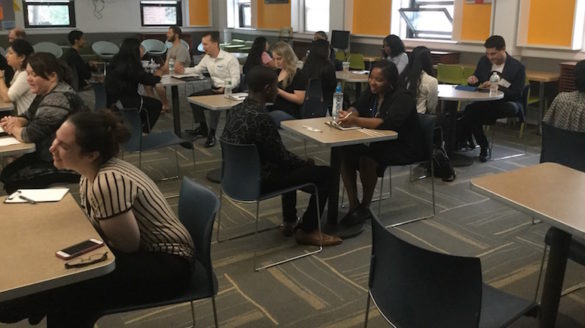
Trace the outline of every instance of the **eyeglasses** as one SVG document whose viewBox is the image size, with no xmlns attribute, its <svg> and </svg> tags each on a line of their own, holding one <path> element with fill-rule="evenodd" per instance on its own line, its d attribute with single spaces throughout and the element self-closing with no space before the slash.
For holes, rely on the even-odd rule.
<svg viewBox="0 0 585 328">
<path fill-rule="evenodd" d="M 104 261 L 108 258 L 108 252 L 105 252 L 101 254 L 94 254 L 88 257 L 83 258 L 79 258 L 74 260 L 69 261 L 64 264 L 66 269 L 80 268 Z"/>
</svg>

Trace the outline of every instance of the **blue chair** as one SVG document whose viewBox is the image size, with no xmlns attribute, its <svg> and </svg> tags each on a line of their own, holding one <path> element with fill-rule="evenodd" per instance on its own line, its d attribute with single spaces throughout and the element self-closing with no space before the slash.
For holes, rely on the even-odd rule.
<svg viewBox="0 0 585 328">
<path fill-rule="evenodd" d="M 145 54 L 146 53 L 152 56 L 161 56 L 165 54 L 167 50 L 165 43 L 159 40 L 155 39 L 146 39 L 141 42 L 141 44 L 145 50 Z"/>
<path fill-rule="evenodd" d="M 505 327 L 523 315 L 531 315 L 536 304 L 504 292 L 483 283 L 480 258 L 458 256 L 440 253 L 418 247 L 402 239 L 395 234 L 395 229 L 387 230 L 377 217 L 372 220 L 372 250 L 368 286 L 369 290 L 365 318 L 365 327 L 367 327 L 370 303 L 372 299 L 386 321 L 397 327 Z"/>
<path fill-rule="evenodd" d="M 45 52 L 53 54 L 56 58 L 60 58 L 63 54 L 63 52 L 62 48 L 58 45 L 52 42 L 40 42 L 33 45 L 34 52 Z"/>
<path fill-rule="evenodd" d="M 316 184 L 309 183 L 301 184 L 283 189 L 266 193 L 261 193 L 261 165 L 258 153 L 257 148 L 254 144 L 236 144 L 230 143 L 220 140 L 222 151 L 222 172 L 220 194 L 220 200 L 223 205 L 224 194 L 234 200 L 242 202 L 256 202 L 255 227 L 255 236 L 258 237 L 259 206 L 260 201 L 272 198 L 288 192 L 306 188 L 312 189 L 316 197 L 316 204 L 319 204 Z M 256 252 L 254 252 L 254 270 L 258 271 L 318 253 L 322 251 L 322 242 L 318 249 L 313 251 L 306 251 L 299 255 L 259 267 L 256 266 Z M 220 240 L 221 216 L 221 208 L 218 217 L 217 236 L 218 243 Z M 318 225 L 320 234 L 320 216 L 319 209 L 317 209 Z M 251 235 L 251 233 L 230 238 L 228 239 L 235 239 Z"/>
<path fill-rule="evenodd" d="M 119 47 L 115 44 L 113 42 L 107 41 L 97 41 L 92 44 L 92 49 L 96 55 L 103 59 L 109 59 L 113 58 L 113 56 L 119 52 Z"/>
<path fill-rule="evenodd" d="M 190 302 L 192 314 L 192 324 L 195 325 L 194 301 L 211 297 L 212 303 L 215 327 L 218 327 L 217 311 L 215 299 L 218 289 L 217 277 L 214 273 L 210 254 L 212 233 L 215 216 L 219 208 L 219 199 L 214 193 L 190 179 L 185 177 L 182 181 L 179 199 L 178 217 L 189 232 L 194 243 L 195 251 L 191 280 L 189 286 L 181 294 L 169 299 L 161 299 L 146 303 L 130 305 L 125 307 L 108 309 L 101 315 L 120 313 L 186 302 Z"/>
<path fill-rule="evenodd" d="M 195 169 L 195 153 L 193 144 L 185 139 L 180 138 L 172 132 L 168 131 L 158 132 L 152 132 L 147 135 L 143 135 L 142 130 L 142 124 L 139 112 L 137 109 L 122 108 L 120 111 L 126 123 L 130 126 L 131 132 L 131 138 L 124 146 L 124 150 L 126 151 L 139 153 L 139 168 L 141 168 L 142 156 L 142 152 L 151 150 L 180 145 L 192 150 L 193 158 L 193 165 Z M 178 161 L 178 152 L 175 150 L 177 176 L 163 179 L 164 180 L 178 178 L 180 173 L 180 169 Z"/>
</svg>

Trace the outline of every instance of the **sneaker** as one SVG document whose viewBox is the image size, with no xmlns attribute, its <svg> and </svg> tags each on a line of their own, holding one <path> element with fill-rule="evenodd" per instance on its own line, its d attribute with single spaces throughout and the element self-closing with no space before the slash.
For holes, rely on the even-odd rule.
<svg viewBox="0 0 585 328">
<path fill-rule="evenodd" d="M 295 233 L 295 238 L 297 243 L 303 245 L 307 245 L 320 246 L 322 241 L 322 247 L 338 245 L 342 243 L 342 239 L 340 237 L 326 234 L 325 233 L 321 233 L 317 230 L 310 232 L 306 232 L 299 228 Z"/>
<path fill-rule="evenodd" d="M 212 135 L 208 135 L 207 139 L 204 145 L 207 148 L 213 147 L 214 146 L 216 142 L 216 138 L 215 135 L 211 134 Z"/>
<path fill-rule="evenodd" d="M 185 132 L 193 136 L 204 136 L 202 137 L 208 136 L 208 129 L 206 128 L 202 128 L 201 126 L 193 130 L 185 130 Z"/>
</svg>

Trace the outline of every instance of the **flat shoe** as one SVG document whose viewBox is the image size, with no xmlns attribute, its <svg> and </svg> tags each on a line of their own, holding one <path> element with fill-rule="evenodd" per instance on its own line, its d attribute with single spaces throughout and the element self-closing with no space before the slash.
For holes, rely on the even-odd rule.
<svg viewBox="0 0 585 328">
<path fill-rule="evenodd" d="M 341 219 L 340 224 L 341 224 L 347 227 L 365 223 L 364 221 L 371 218 L 372 214 L 368 208 L 360 204 L 359 206 L 350 211 Z"/>
<path fill-rule="evenodd" d="M 326 234 L 324 233 L 319 233 L 318 229 L 311 232 L 306 232 L 300 229 L 295 232 L 295 238 L 297 243 L 302 245 L 306 245 L 321 246 L 321 237 L 322 239 L 322 246 L 324 247 L 329 246 L 333 246 L 338 245 L 342 243 L 342 239 L 340 237 Z"/>
</svg>

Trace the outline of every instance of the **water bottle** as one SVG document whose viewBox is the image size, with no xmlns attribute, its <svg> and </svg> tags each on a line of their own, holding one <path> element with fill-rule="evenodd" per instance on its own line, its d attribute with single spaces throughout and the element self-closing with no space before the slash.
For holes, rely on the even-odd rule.
<svg viewBox="0 0 585 328">
<path fill-rule="evenodd" d="M 170 75 L 174 75 L 175 73 L 175 60 L 174 58 L 170 58 L 168 63 L 169 69 L 169 73 Z"/>
<path fill-rule="evenodd" d="M 229 78 L 225 80 L 224 89 L 224 97 L 226 98 L 230 98 L 232 94 L 232 82 L 230 78 Z"/>
<path fill-rule="evenodd" d="M 497 72 L 493 72 L 489 80 L 490 82 L 490 90 L 489 95 L 492 96 L 496 96 L 498 92 L 498 85 L 500 81 L 500 78 Z"/>
<path fill-rule="evenodd" d="M 334 120 L 338 120 L 339 111 L 343 109 L 343 95 L 342 91 L 341 84 L 339 83 L 336 88 L 336 90 L 333 96 L 332 116 Z"/>
</svg>

